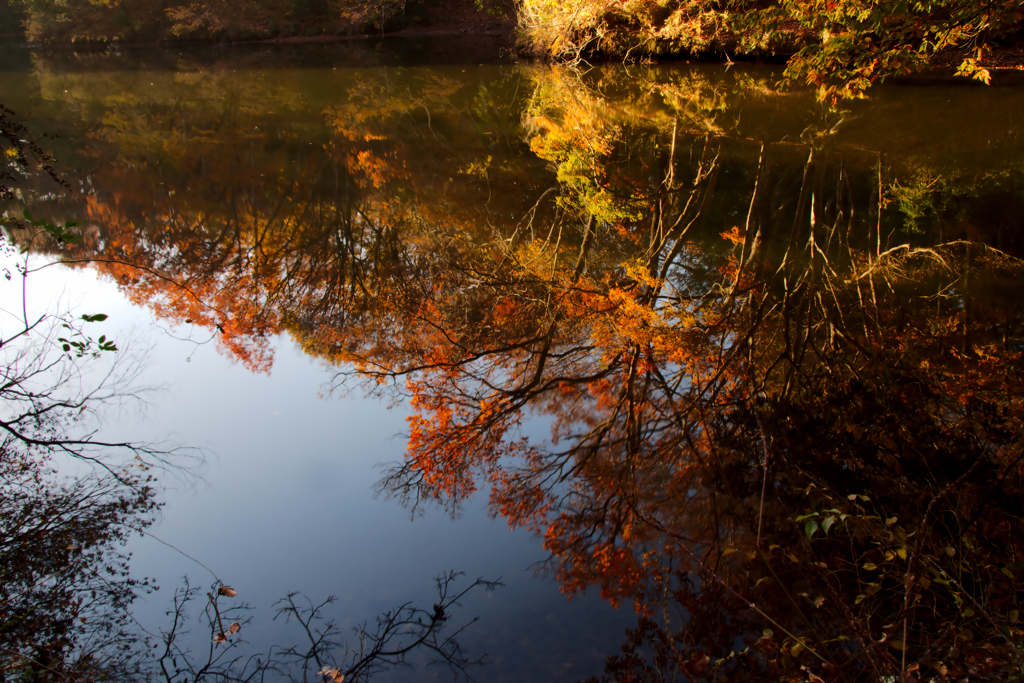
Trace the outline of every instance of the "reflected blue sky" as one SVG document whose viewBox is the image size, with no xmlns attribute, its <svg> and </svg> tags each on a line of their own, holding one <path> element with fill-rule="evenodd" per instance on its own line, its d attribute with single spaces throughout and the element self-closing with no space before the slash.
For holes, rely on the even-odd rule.
<svg viewBox="0 0 1024 683">
<path fill-rule="evenodd" d="M 567 599 L 552 580 L 534 577 L 533 565 L 546 557 L 538 538 L 487 515 L 485 491 L 477 494 L 454 521 L 443 510 L 429 509 L 415 520 L 399 503 L 372 496 L 382 465 L 403 457 L 406 409 L 353 391 L 349 397 L 320 397 L 331 372 L 302 354 L 290 340 L 278 338 L 276 359 L 270 375 L 255 375 L 217 352 L 215 345 L 181 341 L 189 330 L 167 328 L 123 298 L 111 281 L 98 281 L 90 270 L 56 266 L 29 275 L 28 308 L 39 313 L 58 304 L 79 313 L 106 313 L 110 318 L 89 331 L 149 347 L 149 363 L 139 386 L 162 387 L 146 395 L 148 407 L 107 412 L 103 429 L 110 438 L 150 441 L 168 438 L 179 444 L 202 449 L 206 462 L 192 471 L 163 473 L 165 508 L 152 534 L 205 564 L 255 608 L 253 621 L 244 634 L 253 651 L 300 640 L 295 626 L 272 620 L 272 603 L 294 590 L 313 599 L 338 596 L 330 616 L 346 629 L 410 600 L 430 606 L 435 597 L 434 576 L 451 569 L 465 572 L 468 578 L 502 579 L 506 586 L 493 593 L 478 592 L 464 602 L 462 618 L 481 617 L 461 641 L 472 654 L 487 652 L 494 664 L 477 672 L 478 680 L 577 680 L 599 673 L 605 657 L 617 650 L 625 629 L 636 622 L 629 605 L 615 610 L 594 595 Z M 154 577 L 161 589 L 137 603 L 133 612 L 140 623 L 154 633 L 167 626 L 166 615 L 175 588 L 186 574 L 194 584 L 207 584 L 213 579 L 204 568 L 152 538 L 139 538 L 130 544 L 135 575 Z M 445 670 L 398 671 L 378 680 L 448 680 Z M 1 289 L 4 310 L 18 305 L 21 290 L 16 279 Z"/>
</svg>

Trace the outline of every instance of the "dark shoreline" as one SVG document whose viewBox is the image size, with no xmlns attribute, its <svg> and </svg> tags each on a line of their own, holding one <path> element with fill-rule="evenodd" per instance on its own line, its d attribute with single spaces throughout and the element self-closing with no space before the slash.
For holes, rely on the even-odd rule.
<svg viewBox="0 0 1024 683">
<path fill-rule="evenodd" d="M 0 34 L 0 49 L 95 54 L 121 50 L 137 50 L 158 49 L 166 50 L 301 46 L 372 43 L 397 45 L 404 41 L 421 43 L 438 41 L 433 47 L 440 57 L 453 50 L 470 61 L 507 61 L 511 59 L 540 62 L 552 61 L 537 55 L 517 44 L 515 23 L 484 17 L 479 22 L 431 23 L 380 33 L 322 34 L 308 36 L 290 35 L 261 38 L 234 39 L 191 39 L 148 41 L 89 41 L 64 43 L 52 42 L 33 43 L 25 40 L 21 34 L 11 32 Z M 728 55 L 710 51 L 699 54 L 663 55 L 650 59 L 650 63 L 747 64 L 784 65 L 792 54 L 787 52 L 768 55 Z M 1000 74 L 1024 72 L 1024 43 L 998 47 L 978 64 Z M 932 56 L 931 69 L 916 76 L 895 77 L 890 80 L 923 82 L 937 78 L 944 80 L 952 75 L 963 56 L 959 50 L 947 50 Z M 596 65 L 621 62 L 617 56 L 597 53 L 588 56 L 586 62 Z"/>
</svg>

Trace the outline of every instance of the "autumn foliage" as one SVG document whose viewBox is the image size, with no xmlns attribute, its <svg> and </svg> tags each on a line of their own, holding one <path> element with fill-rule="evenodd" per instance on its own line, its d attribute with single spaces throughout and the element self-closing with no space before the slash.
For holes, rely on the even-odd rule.
<svg viewBox="0 0 1024 683">
<path fill-rule="evenodd" d="M 670 680 L 680 672 L 695 680 L 872 680 L 994 674 L 1020 664 L 1021 476 L 1020 218 L 987 224 L 981 206 L 990 197 L 1014 196 L 1019 170 L 1011 163 L 974 173 L 906 154 L 874 125 L 869 138 L 844 139 L 838 114 L 749 78 L 715 79 L 699 72 L 618 79 L 615 72 L 527 69 L 530 93 L 511 80 L 470 94 L 458 80 L 427 73 L 393 83 L 363 75 L 346 84 L 346 99 L 308 114 L 293 92 L 277 100 L 292 108 L 286 125 L 244 96 L 242 110 L 217 101 L 173 108 L 107 99 L 107 121 L 149 116 L 155 125 L 96 127 L 94 149 L 125 155 L 102 170 L 111 182 L 84 202 L 93 229 L 74 257 L 93 262 L 166 320 L 218 338 L 224 350 L 256 370 L 269 370 L 273 337 L 284 332 L 332 369 L 339 389 L 359 387 L 410 402 L 407 455 L 381 482 L 381 490 L 413 506 L 436 504 L 455 512 L 470 495 L 488 495 L 493 513 L 539 534 L 551 556 L 547 566 L 570 595 L 594 588 L 613 603 L 633 603 L 642 620 L 608 668 L 614 680 Z M 182 200 L 152 180 L 197 171 L 202 182 Z M 238 163 L 254 150 L 273 161 L 265 168 Z M 786 122 L 777 130 L 761 126 L 765 110 Z M 516 110 L 515 121 L 492 112 Z"/>
</svg>

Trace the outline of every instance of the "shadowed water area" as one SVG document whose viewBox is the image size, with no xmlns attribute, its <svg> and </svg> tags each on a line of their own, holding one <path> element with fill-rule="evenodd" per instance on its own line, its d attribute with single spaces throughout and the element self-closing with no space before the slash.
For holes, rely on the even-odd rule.
<svg viewBox="0 0 1024 683">
<path fill-rule="evenodd" d="M 277 649 L 275 670 L 243 657 L 229 676 L 414 680 L 451 678 L 452 651 L 412 648 L 407 661 L 421 666 L 440 653 L 449 663 L 435 668 L 362 670 L 352 627 L 411 601 L 421 607 L 392 643 L 426 624 L 472 625 L 458 636 L 477 680 L 782 681 L 1013 680 L 1024 665 L 1024 633 L 1019 622 L 1024 524 L 1021 355 L 1024 350 L 1024 80 L 1007 75 L 987 88 L 934 76 L 874 88 L 868 98 L 828 108 L 807 92 L 779 92 L 772 67 L 683 64 L 569 69 L 494 60 L 487 45 L 448 42 L 443 49 L 382 41 L 322 46 L 103 53 L 10 53 L 0 92 L 30 131 L 59 134 L 49 141 L 69 190 L 42 176 L 19 180 L 19 199 L 35 221 L 76 221 L 79 241 L 30 240 L 35 259 L 67 262 L 38 274 L 83 290 L 83 306 L 134 322 L 153 347 L 147 382 L 170 385 L 142 421 L 134 412 L 110 418 L 103 431 L 206 448 L 205 482 L 175 485 L 151 533 L 205 564 L 240 594 L 219 596 L 219 610 L 243 599 L 254 608 L 237 635 L 218 622 L 191 621 L 194 659 L 222 632 L 233 656 Z M 212 576 L 146 536 L 131 541 L 133 571 L 163 586 L 127 608 L 153 635 L 157 678 L 183 683 L 214 674 L 158 667 L 176 584 L 189 573 L 199 613 Z M 274 618 L 274 602 L 295 589 L 320 604 L 348 641 L 312 648 L 301 625 Z M 506 583 L 492 592 L 479 585 L 450 607 L 431 590 L 431 578 L 451 569 L 468 572 L 448 594 L 468 589 L 477 576 Z M 28 245 L 31 227 L 11 228 L 11 242 Z"/>
</svg>

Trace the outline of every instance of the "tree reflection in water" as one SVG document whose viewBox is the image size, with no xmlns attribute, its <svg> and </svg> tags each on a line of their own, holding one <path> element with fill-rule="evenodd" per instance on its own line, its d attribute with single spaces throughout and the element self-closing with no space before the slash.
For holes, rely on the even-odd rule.
<svg viewBox="0 0 1024 683">
<path fill-rule="evenodd" d="M 12 233 L 0 232 L 0 246 L 8 296 L 19 305 L 0 309 L 0 555 L 0 678 L 7 680 L 88 680 L 137 674 L 144 651 L 127 609 L 139 594 L 151 591 L 150 580 L 134 578 L 128 573 L 128 555 L 120 550 L 128 538 L 152 524 L 157 508 L 150 470 L 186 460 L 186 452 L 158 444 L 110 442 L 98 435 L 99 414 L 104 406 L 138 401 L 143 392 L 135 381 L 139 371 L 139 354 L 124 348 L 114 359 L 115 345 L 104 338 L 92 339 L 88 324 L 107 318 L 101 314 L 73 316 L 53 303 L 43 315 L 29 314 L 23 290 L 29 262 L 13 247 L 66 236 L 64 227 L 32 219 L 30 212 L 18 220 L 3 214 L 0 223 Z M 52 189 L 60 180 L 52 169 L 53 157 L 31 137 L 12 111 L 0 104 L 0 203 L 10 201 L 21 191 L 29 174 L 38 170 Z M 78 477 L 58 472 L 69 465 L 79 471 Z"/>
<path fill-rule="evenodd" d="M 649 79 L 538 69 L 512 144 L 452 155 L 479 135 L 479 120 L 453 104 L 460 88 L 439 78 L 408 85 L 408 98 L 365 82 L 323 119 L 319 152 L 289 144 L 287 134 L 246 133 L 246 141 L 304 161 L 299 170 L 267 181 L 220 171 L 217 192 L 193 205 L 159 194 L 155 218 L 128 209 L 153 200 L 145 179 L 158 165 L 110 166 L 135 196 L 93 195 L 87 208 L 98 230 L 77 258 L 100 260 L 131 294 L 170 319 L 220 330 L 227 350 L 257 370 L 269 367 L 266 339 L 288 330 L 308 352 L 339 367 L 338 379 L 407 396 L 415 410 L 405 460 L 381 482 L 381 490 L 414 506 L 431 501 L 455 510 L 472 492 L 489 487 L 493 512 L 543 535 L 551 569 L 569 594 L 595 586 L 611 601 L 632 600 L 642 619 L 607 672 L 615 680 L 705 679 L 752 680 L 889 680 L 1004 676 L 1022 665 L 1017 579 L 1021 564 L 1021 342 L 1019 217 L 982 207 L 994 199 L 1019 206 L 1019 160 L 998 159 L 991 170 L 970 175 L 953 164 L 908 155 L 881 162 L 888 141 L 842 138 L 850 120 L 745 77 L 715 80 L 689 72 Z M 476 96 L 479 113 L 518 102 L 507 84 Z M 521 429 L 533 415 L 551 420 L 550 440 L 528 440 Z M 236 146 L 205 146 L 202 164 L 229 163 Z M 783 122 L 769 130 L 757 113 L 771 111 Z M 178 171 L 194 167 L 166 152 L 165 162 Z"/>
<path fill-rule="evenodd" d="M 455 680 L 471 680 L 470 671 L 485 663 L 486 655 L 466 653 L 458 638 L 475 620 L 459 616 L 460 601 L 476 589 L 490 591 L 503 585 L 500 581 L 461 582 L 462 573 L 451 571 L 436 578 L 437 600 L 430 610 L 408 601 L 354 628 L 348 640 L 322 610 L 336 598 L 315 605 L 292 592 L 276 604 L 276 618 L 297 623 L 305 641 L 302 646 L 275 645 L 267 654 L 239 654 L 240 634 L 250 621 L 246 602 L 223 603 L 239 594 L 217 578 L 203 602 L 201 590 L 190 585 L 187 577 L 170 602 L 166 627 L 157 633 L 146 631 L 129 611 L 138 595 L 154 591 L 151 580 L 134 578 L 129 569 L 130 554 L 120 550 L 133 534 L 148 534 L 159 507 L 153 470 L 188 472 L 194 452 L 164 444 L 110 441 L 98 435 L 103 408 L 142 401 L 147 391 L 137 386 L 144 356 L 102 336 L 93 340 L 86 324 L 106 321 L 107 314 L 74 315 L 57 310 L 59 302 L 46 302 L 44 314 L 30 318 L 25 286 L 35 272 L 58 263 L 95 262 L 155 278 L 171 291 L 223 316 L 187 283 L 178 282 L 146 265 L 106 255 L 84 259 L 90 247 L 71 253 L 70 245 L 81 241 L 72 227 L 35 219 L 28 210 L 19 218 L 3 213 L 0 252 L 15 259 L 7 271 L 18 305 L 4 309 L 0 342 L 0 616 L 0 680 L 29 681 L 256 681 L 268 677 L 331 681 L 360 681 L 419 661 L 447 668 Z M 10 166 L 0 169 L 0 200 L 13 200 L 38 177 L 68 186 L 49 166 L 54 160 L 45 149 L 29 140 L 27 130 L 0 104 L 0 147 Z M 30 258 L 36 250 L 48 250 L 64 258 L 44 264 Z M 189 637 L 189 617 L 198 617 L 197 639 Z"/>
<path fill-rule="evenodd" d="M 562 101 L 559 121 L 547 120 L 531 147 L 557 164 L 563 205 L 574 213 L 535 232 L 549 237 L 520 242 L 518 234 L 480 255 L 445 259 L 430 287 L 401 288 L 405 353 L 393 354 L 362 346 L 353 354 L 361 374 L 382 383 L 404 378 L 415 409 L 405 461 L 381 485 L 413 505 L 429 498 L 454 507 L 486 480 L 494 512 L 543 534 L 551 568 L 569 593 L 597 585 L 609 600 L 632 599 L 643 619 L 621 655 L 608 663 L 616 680 L 669 680 L 676 674 L 744 679 L 890 680 L 939 675 L 996 675 L 1020 667 L 1016 572 L 1020 571 L 1020 315 L 1015 303 L 1022 262 L 977 240 L 898 245 L 882 234 L 879 205 L 873 222 L 858 221 L 857 185 L 864 181 L 812 145 L 797 186 L 786 194 L 769 145 L 762 144 L 745 223 L 721 233 L 723 248 L 691 241 L 715 195 L 723 145 L 707 133 L 689 140 L 691 164 L 680 164 L 678 130 L 674 126 L 666 163 L 647 185 L 616 183 L 604 161 L 634 146 L 611 126 L 590 127 L 594 109 L 580 102 L 578 117 Z M 539 445 L 517 435 L 530 410 L 552 418 L 551 442 Z"/>
</svg>

